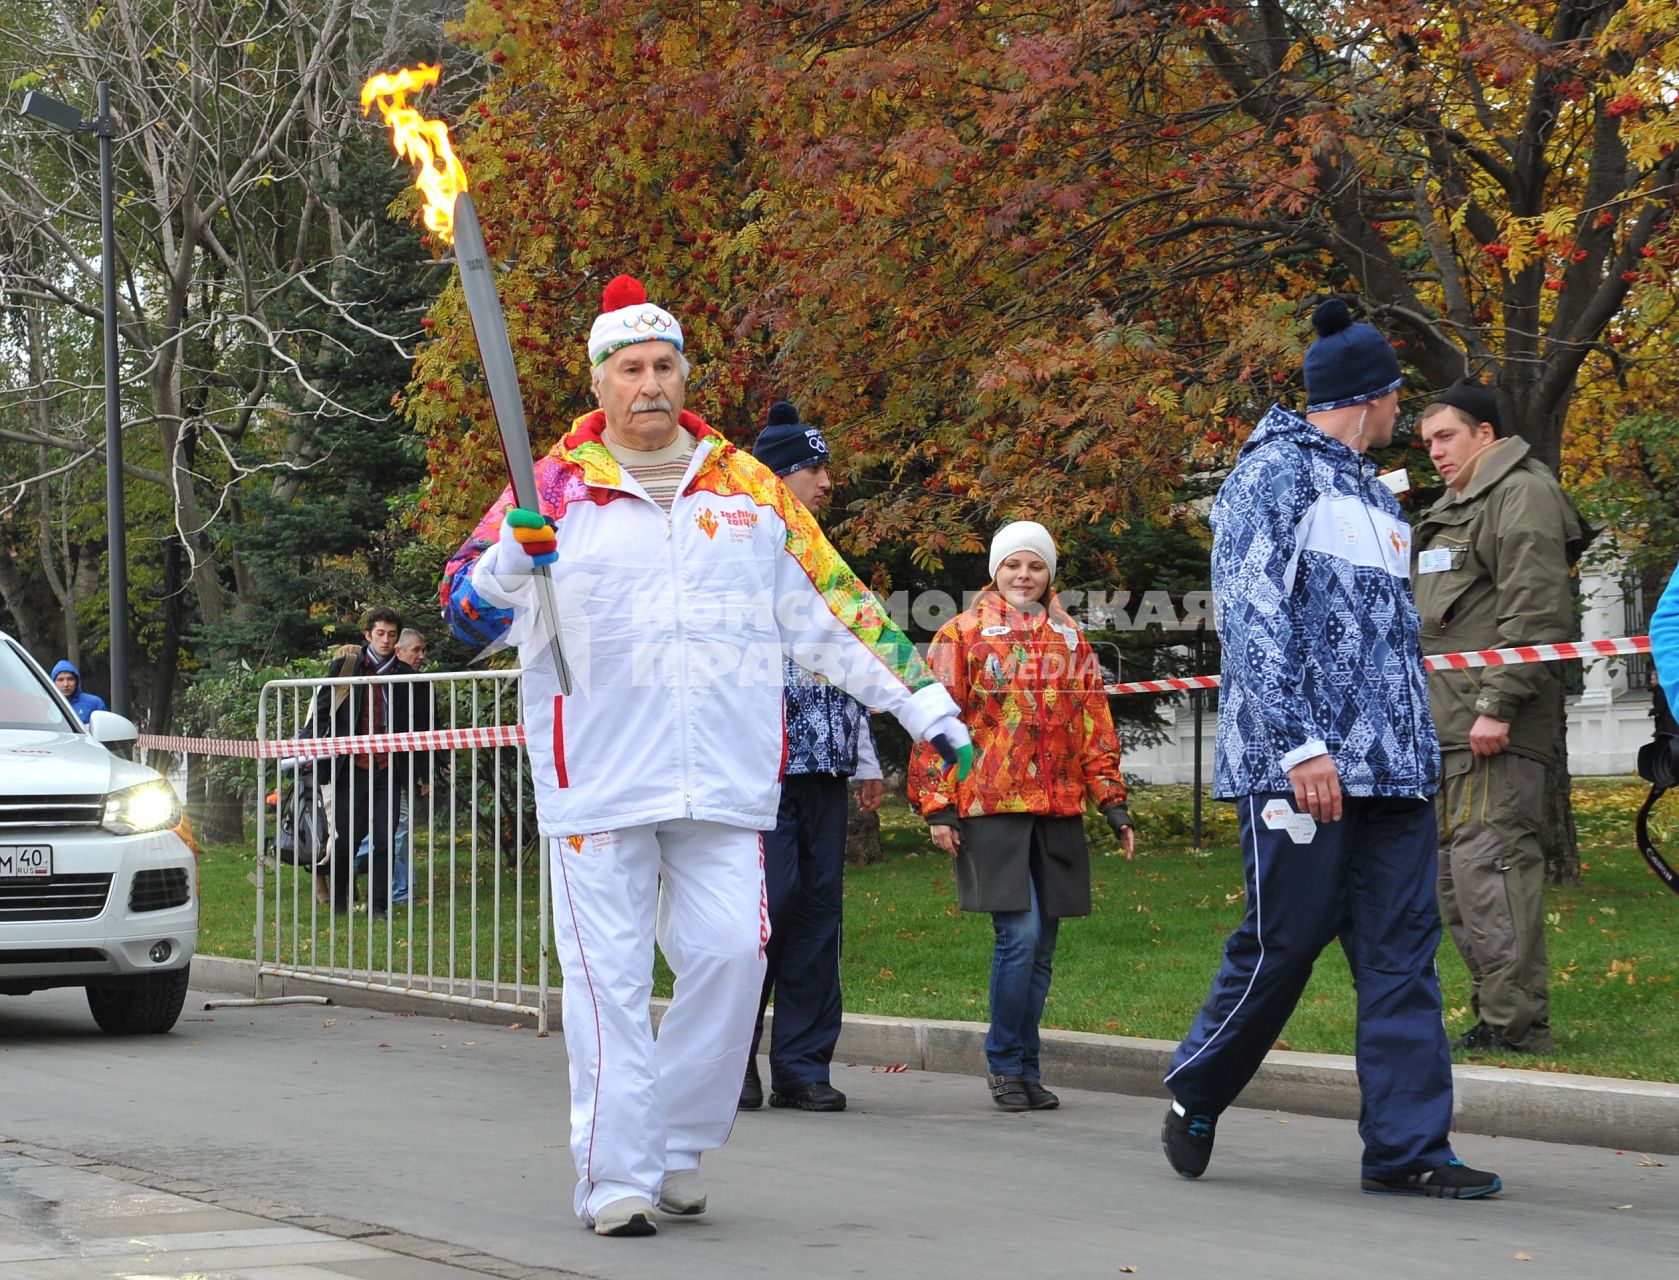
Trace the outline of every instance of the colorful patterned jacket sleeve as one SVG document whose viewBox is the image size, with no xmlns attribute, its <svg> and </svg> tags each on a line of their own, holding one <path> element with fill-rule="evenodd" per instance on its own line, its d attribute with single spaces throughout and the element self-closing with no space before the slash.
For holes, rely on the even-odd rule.
<svg viewBox="0 0 1679 1280">
<path fill-rule="evenodd" d="M 927 743 L 918 743 L 913 747 L 907 773 L 908 798 L 924 818 L 957 806 L 954 774 L 948 773 L 945 763 L 934 747 Z M 928 651 L 928 661 L 933 673 L 950 693 L 959 708 L 966 714 L 968 707 L 968 687 L 966 655 L 957 619 L 944 625 L 936 635 Z"/>
<path fill-rule="evenodd" d="M 504 489 L 445 567 L 440 588 L 440 601 L 444 618 L 458 639 L 476 652 L 499 645 L 507 635 L 513 619 L 512 610 L 503 603 L 488 600 L 473 583 L 474 570 L 487 554 L 492 557 L 506 511 L 515 505 L 511 486 Z M 602 502 L 606 496 L 590 492 L 580 467 L 565 454 L 563 442 L 535 461 L 534 470 L 541 510 L 560 528 L 568 510 L 577 503 Z"/>
<path fill-rule="evenodd" d="M 456 638 L 475 653 L 491 648 L 501 641 L 511 627 L 512 611 L 487 602 L 473 587 L 471 577 L 474 566 L 482 553 L 495 543 L 506 510 L 513 505 L 512 489 L 509 485 L 491 506 L 445 566 L 439 592 L 442 615 Z M 549 459 L 537 461 L 539 471 Z"/>
<path fill-rule="evenodd" d="M 1087 792 L 1099 811 L 1126 802 L 1127 792 L 1121 769 L 1121 747 L 1113 721 L 1101 666 L 1093 651 L 1084 647 L 1088 660 L 1081 663 L 1078 675 L 1078 697 L 1084 719 L 1083 744 L 1080 762 Z"/>
<path fill-rule="evenodd" d="M 913 645 L 824 536 L 808 510 L 760 464 L 734 449 L 726 465 L 741 469 L 739 479 L 781 518 L 785 529 L 785 553 L 776 570 L 777 611 L 785 652 L 802 667 L 823 676 L 868 707 L 893 713 L 913 737 L 921 740 L 935 721 L 956 709 Z"/>
</svg>

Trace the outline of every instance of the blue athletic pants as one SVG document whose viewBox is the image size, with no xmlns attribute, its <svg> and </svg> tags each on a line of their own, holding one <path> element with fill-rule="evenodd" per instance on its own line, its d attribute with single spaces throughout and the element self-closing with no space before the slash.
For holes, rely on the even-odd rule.
<svg viewBox="0 0 1679 1280">
<path fill-rule="evenodd" d="M 1164 1081 L 1187 1113 L 1217 1116 L 1234 1103 L 1282 1031 L 1324 947 L 1338 937 L 1350 966 L 1357 995 L 1356 1063 L 1362 1098 L 1359 1130 L 1364 1143 L 1363 1176 L 1387 1178 L 1422 1171 L 1451 1160 L 1452 1079 L 1435 959 L 1442 929 L 1435 895 L 1437 839 L 1432 803 L 1416 798 L 1348 798 L 1341 822 L 1318 825 L 1309 843 L 1296 843 L 1279 819 L 1293 813 L 1293 795 L 1258 794 L 1237 800 L 1247 894 L 1247 915 L 1228 940 L 1208 997 L 1173 1059 Z"/>
</svg>

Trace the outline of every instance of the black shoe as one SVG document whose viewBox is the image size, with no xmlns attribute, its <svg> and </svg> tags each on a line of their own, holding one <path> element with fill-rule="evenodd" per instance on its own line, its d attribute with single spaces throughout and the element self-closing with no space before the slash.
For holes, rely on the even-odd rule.
<svg viewBox="0 0 1679 1280">
<path fill-rule="evenodd" d="M 1032 1102 L 1023 1076 L 1018 1074 L 1000 1075 L 988 1073 L 987 1077 L 989 1089 L 994 1102 L 1002 1110 L 1012 1112 L 1026 1111 L 1032 1109 Z"/>
<path fill-rule="evenodd" d="M 1362 1191 L 1367 1194 L 1399 1195 L 1404 1194 L 1461 1199 L 1478 1198 L 1494 1194 L 1501 1190 L 1501 1181 L 1494 1173 L 1472 1169 L 1455 1159 L 1432 1170 L 1388 1179 L 1362 1179 Z"/>
<path fill-rule="evenodd" d="M 738 1104 L 739 1110 L 755 1110 L 762 1107 L 764 1100 L 764 1094 L 756 1060 L 749 1060 L 745 1074 Z"/>
<path fill-rule="evenodd" d="M 1527 1054 L 1531 1052 L 1509 1042 L 1494 1028 L 1484 1022 L 1478 1022 L 1474 1027 L 1450 1043 L 1452 1052 L 1463 1052 L 1473 1054 Z"/>
<path fill-rule="evenodd" d="M 1059 1097 L 1043 1086 L 1038 1080 L 1023 1079 L 1022 1083 L 1028 1099 L 1030 1110 L 1049 1110 L 1059 1108 Z"/>
<path fill-rule="evenodd" d="M 1202 1176 L 1209 1162 L 1215 1136 L 1216 1118 L 1204 1113 L 1188 1114 L 1182 1111 L 1180 1104 L 1174 1103 L 1167 1112 L 1162 1131 L 1162 1145 L 1170 1166 L 1182 1177 L 1192 1179 Z"/>
<path fill-rule="evenodd" d="M 814 1112 L 840 1112 L 846 1109 L 846 1096 L 827 1082 L 812 1082 L 784 1091 L 772 1091 L 769 1097 L 769 1103 L 772 1108 L 788 1108 Z"/>
</svg>

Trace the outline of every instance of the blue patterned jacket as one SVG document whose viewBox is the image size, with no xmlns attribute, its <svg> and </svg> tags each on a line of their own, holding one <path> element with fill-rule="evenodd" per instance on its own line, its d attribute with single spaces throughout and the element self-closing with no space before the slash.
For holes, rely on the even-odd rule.
<svg viewBox="0 0 1679 1280">
<path fill-rule="evenodd" d="M 1334 758 L 1344 793 L 1354 797 L 1427 795 L 1437 788 L 1441 755 L 1430 712 L 1419 640 L 1419 620 L 1409 581 L 1410 529 L 1393 494 L 1378 480 L 1375 465 L 1290 410 L 1276 405 L 1262 418 L 1218 494 L 1212 510 L 1212 581 L 1224 662 L 1213 781 L 1218 798 L 1292 790 L 1286 770 L 1326 751 Z"/>
<path fill-rule="evenodd" d="M 783 656 L 785 692 L 785 721 L 787 756 L 784 773 L 788 776 L 825 773 L 848 777 L 858 774 L 860 750 L 868 762 L 874 759 L 871 738 L 865 747 L 864 738 L 871 733 L 863 705 L 834 685 L 817 680 L 812 674 Z M 864 769 L 865 776 L 879 777 L 879 768 Z"/>
</svg>

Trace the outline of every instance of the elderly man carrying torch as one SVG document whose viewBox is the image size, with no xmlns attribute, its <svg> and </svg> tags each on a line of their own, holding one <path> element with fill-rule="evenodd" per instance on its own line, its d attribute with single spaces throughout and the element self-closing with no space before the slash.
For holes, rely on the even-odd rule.
<svg viewBox="0 0 1679 1280">
<path fill-rule="evenodd" d="M 680 324 L 623 275 L 608 284 L 588 342 L 598 410 L 584 416 L 536 466 L 541 512 L 520 511 L 504 492 L 447 567 L 441 593 L 446 615 L 458 635 L 472 645 L 511 638 L 521 649 L 525 726 L 543 835 L 550 839 L 556 937 L 563 973 L 577 1215 L 601 1235 L 652 1235 L 654 1202 L 666 1213 L 699 1214 L 706 1206 L 699 1159 L 724 1143 L 733 1121 L 758 1006 L 768 931 L 759 831 L 775 826 L 784 753 L 782 652 L 872 707 L 893 712 L 916 739 L 943 739 L 965 770 L 972 753 L 955 704 L 782 482 L 683 407 L 688 368 Z M 536 634 L 536 590 L 551 591 L 575 687 L 561 696 L 547 635 Z M 676 975 L 675 995 L 654 1039 L 649 1014 L 654 936 Z M 553 583 L 532 570 L 553 561 Z"/>
</svg>

